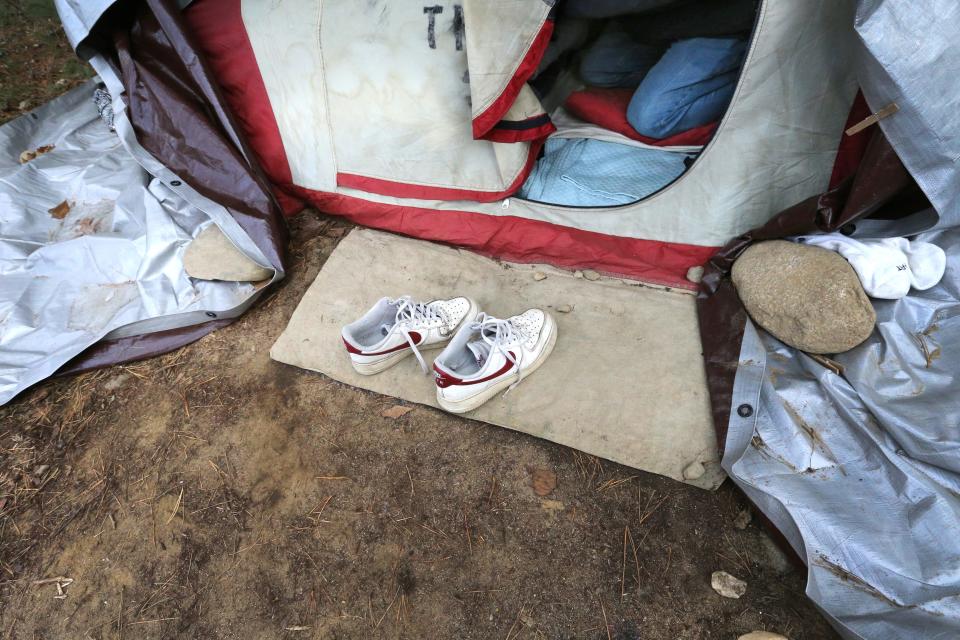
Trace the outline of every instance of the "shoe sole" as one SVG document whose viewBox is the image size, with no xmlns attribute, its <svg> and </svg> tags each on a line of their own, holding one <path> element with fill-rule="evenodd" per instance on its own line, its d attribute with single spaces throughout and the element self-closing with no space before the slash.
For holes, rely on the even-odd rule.
<svg viewBox="0 0 960 640">
<path fill-rule="evenodd" d="M 358 363 L 351 360 L 354 370 L 361 375 L 374 375 L 392 367 L 408 357 L 413 355 L 413 350 L 409 348 L 389 355 L 381 360 L 368 363 Z M 418 348 L 421 353 L 438 350 L 446 346 L 447 341 L 433 344 Z"/>
<path fill-rule="evenodd" d="M 458 401 L 452 402 L 441 398 L 439 387 L 437 391 L 437 401 L 441 408 L 450 413 L 461 414 L 471 411 L 479 407 L 508 387 L 516 381 L 516 377 L 510 376 L 490 387 L 486 390 L 474 396 Z M 552 332 L 541 354 L 526 371 L 521 372 L 518 384 L 538 370 L 543 363 L 552 352 L 556 344 L 558 332 L 556 322 L 549 314 L 545 314 L 547 321 L 552 327 Z"/>
<path fill-rule="evenodd" d="M 393 353 L 379 361 L 367 363 L 357 363 L 351 359 L 351 363 L 355 371 L 361 375 L 369 376 L 377 374 L 396 365 L 414 352 L 410 348 Z M 464 319 L 451 331 L 447 340 L 418 348 L 421 353 L 438 350 L 444 348 L 464 323 L 468 320 L 472 321 L 480 311 L 479 306 L 472 298 L 468 298 L 471 302 L 471 307 Z"/>
</svg>

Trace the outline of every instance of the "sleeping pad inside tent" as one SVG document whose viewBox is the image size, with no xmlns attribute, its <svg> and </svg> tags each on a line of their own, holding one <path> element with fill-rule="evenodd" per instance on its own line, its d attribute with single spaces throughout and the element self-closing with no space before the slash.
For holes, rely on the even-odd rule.
<svg viewBox="0 0 960 640">
<path fill-rule="evenodd" d="M 917 8 L 882 0 L 758 0 L 624 3 L 529 0 L 445 3 L 221 0 L 119 2 L 56 0 L 69 39 L 100 78 L 1 128 L 0 252 L 0 402 L 50 375 L 148 357 L 190 342 L 239 315 L 285 274 L 283 217 L 307 205 L 380 231 L 354 230 L 335 251 L 272 351 L 276 358 L 381 392 L 428 403 L 390 377 L 354 380 L 333 344 L 337 328 L 382 295 L 442 295 L 467 285 L 499 312 L 562 307 L 557 353 L 508 400 L 493 400 L 477 417 L 707 488 L 732 476 L 809 566 L 809 594 L 845 638 L 895 638 L 924 627 L 948 637 L 960 623 L 960 580 L 950 562 L 960 549 L 941 535 L 960 512 L 960 473 L 950 456 L 957 440 L 956 407 L 950 403 L 958 332 L 956 139 L 951 70 L 960 67 L 948 27 L 959 11 L 944 0 Z M 866 344 L 827 362 L 785 346 L 750 321 L 729 281 L 730 263 L 755 240 L 838 230 L 865 237 L 921 235 L 947 253 L 948 273 L 937 288 L 877 307 L 878 326 Z M 872 112 L 879 123 L 858 135 L 843 135 L 844 128 Z M 936 342 L 939 358 L 918 360 L 917 335 Z M 863 115 L 850 116 L 858 83 L 864 95 Z M 616 361 L 592 382 L 585 376 Z"/>
</svg>

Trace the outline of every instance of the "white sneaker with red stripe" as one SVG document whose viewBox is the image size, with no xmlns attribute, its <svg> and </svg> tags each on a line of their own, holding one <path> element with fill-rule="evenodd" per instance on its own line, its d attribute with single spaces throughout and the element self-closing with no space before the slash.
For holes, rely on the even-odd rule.
<svg viewBox="0 0 960 640">
<path fill-rule="evenodd" d="M 376 374 L 394 365 L 412 353 L 416 356 L 425 374 L 429 370 L 421 354 L 423 350 L 441 348 L 446 344 L 466 320 L 475 318 L 479 312 L 479 306 L 470 298 L 460 297 L 423 303 L 415 301 L 408 295 L 396 299 L 382 298 L 360 319 L 342 328 L 341 335 L 356 372 L 365 375 Z"/>
<path fill-rule="evenodd" d="M 502 391 L 511 389 L 539 368 L 553 350 L 557 337 L 557 324 L 550 315 L 539 309 L 529 309 L 523 313 L 506 319 L 498 319 L 481 312 L 472 322 L 466 323 L 434 362 L 438 404 L 451 413 L 465 413 L 478 407 Z"/>
</svg>

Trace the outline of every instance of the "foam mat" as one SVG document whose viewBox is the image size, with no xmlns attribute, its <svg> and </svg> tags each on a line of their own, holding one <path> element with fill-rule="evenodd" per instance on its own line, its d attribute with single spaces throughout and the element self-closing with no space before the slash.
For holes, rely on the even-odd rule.
<svg viewBox="0 0 960 640">
<path fill-rule="evenodd" d="M 271 350 L 273 360 L 315 371 L 350 385 L 409 401 L 437 407 L 433 379 L 423 374 L 413 356 L 375 376 L 361 376 L 353 370 L 339 334 L 341 326 L 360 317 L 379 297 L 409 294 L 422 301 L 465 294 L 477 300 L 483 310 L 503 318 L 536 306 L 547 310 L 559 321 L 557 348 L 540 369 L 505 396 L 498 396 L 466 417 L 533 435 L 638 469 L 660 474 L 711 490 L 723 481 L 710 414 L 693 294 L 608 278 L 593 281 L 547 266 L 504 263 L 450 247 L 369 230 L 354 230 L 339 243 L 302 299 L 288 325 Z M 423 353 L 430 363 L 438 350 Z M 536 271 L 548 276 L 543 280 L 534 279 Z"/>
</svg>

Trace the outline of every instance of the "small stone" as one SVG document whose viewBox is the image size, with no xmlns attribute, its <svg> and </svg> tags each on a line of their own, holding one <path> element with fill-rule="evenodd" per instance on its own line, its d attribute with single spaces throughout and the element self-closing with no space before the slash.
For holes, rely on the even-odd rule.
<svg viewBox="0 0 960 640">
<path fill-rule="evenodd" d="M 714 571 L 711 576 L 711 586 L 718 594 L 724 597 L 734 599 L 738 599 L 745 594 L 747 587 L 747 583 L 739 579 L 724 571 Z"/>
<path fill-rule="evenodd" d="M 740 636 L 739 635 L 738 640 L 790 640 L 787 637 L 780 634 L 764 631 L 754 631 Z"/>
<path fill-rule="evenodd" d="M 585 276 L 584 275 L 583 271 L 577 270 L 575 271 L 574 272 L 574 277 L 577 278 L 582 278 Z"/>
<path fill-rule="evenodd" d="M 20 111 L 24 111 L 30 108 L 30 102 L 26 100 L 19 102 L 18 108 Z"/>
<path fill-rule="evenodd" d="M 744 509 L 739 511 L 733 521 L 734 527 L 740 530 L 744 530 L 748 526 L 752 519 L 752 515 L 749 509 Z"/>
<path fill-rule="evenodd" d="M 815 354 L 829 354 L 845 352 L 860 344 L 872 334 L 877 317 L 871 302 L 865 293 L 856 273 L 847 261 L 837 253 L 818 247 L 779 240 L 756 243 L 746 249 L 732 267 L 732 281 L 745 308 L 755 322 L 781 341 L 797 349 Z"/>
<path fill-rule="evenodd" d="M 109 379 L 104 383 L 103 387 L 105 391 L 115 391 L 124 385 L 130 378 L 130 374 L 123 373 Z"/>
<path fill-rule="evenodd" d="M 534 281 L 541 281 L 546 279 L 547 275 L 542 272 L 538 271 L 533 274 Z"/>
<path fill-rule="evenodd" d="M 703 464 L 698 460 L 695 461 L 684 468 L 682 474 L 684 479 L 689 480 L 694 480 L 703 476 L 706 470 Z"/>
<path fill-rule="evenodd" d="M 600 279 L 600 274 L 594 270 L 588 269 L 581 272 L 584 278 L 590 281 L 596 281 Z"/>
<path fill-rule="evenodd" d="M 559 313 L 564 313 L 564 314 L 572 312 L 573 309 L 574 308 L 567 304 L 561 304 L 554 308 Z"/>
<path fill-rule="evenodd" d="M 64 78 L 59 78 L 55 83 L 56 86 L 62 86 L 66 85 L 68 81 Z"/>
<path fill-rule="evenodd" d="M 702 279 L 704 272 L 704 266 L 694 266 L 689 268 L 686 274 L 686 279 L 693 283 L 700 283 Z"/>
</svg>

